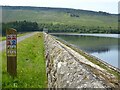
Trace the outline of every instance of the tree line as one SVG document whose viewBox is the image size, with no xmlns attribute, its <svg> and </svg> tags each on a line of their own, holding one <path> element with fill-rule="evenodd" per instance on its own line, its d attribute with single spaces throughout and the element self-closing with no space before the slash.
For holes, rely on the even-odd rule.
<svg viewBox="0 0 120 90">
<path fill-rule="evenodd" d="M 2 23 L 2 35 L 5 35 L 7 29 L 8 31 L 9 28 L 13 28 L 17 30 L 17 32 L 25 32 L 38 31 L 39 29 L 38 24 L 35 22 L 29 22 L 25 20 L 23 21 L 18 21 L 6 23 Z"/>
<path fill-rule="evenodd" d="M 95 26 L 88 27 L 86 26 L 70 25 L 58 24 L 46 23 L 42 23 L 38 24 L 37 22 L 32 22 L 24 20 L 25 21 L 18 21 L 6 23 L 2 23 L 2 35 L 5 35 L 5 33 L 8 28 L 13 28 L 17 30 L 17 32 L 24 32 L 39 31 L 43 31 L 45 27 L 46 28 L 48 29 L 48 33 L 61 33 L 59 32 L 68 33 L 113 33 L 117 34 L 120 33 L 120 30 L 114 29 L 111 27 L 106 28 L 98 26 L 95 27 Z"/>
<path fill-rule="evenodd" d="M 56 24 L 48 23 L 50 24 L 46 23 L 48 24 L 44 23 L 40 23 L 42 24 L 39 24 L 39 28 L 44 29 L 42 28 L 47 28 L 48 29 L 48 33 L 54 33 L 52 32 L 57 33 L 64 32 L 65 33 L 69 32 L 70 33 L 113 33 L 117 34 L 120 33 L 120 30 L 112 28 L 113 27 L 107 27 L 109 28 L 97 26 L 96 27 L 94 26 L 89 26 L 91 27 L 86 26 L 70 25 L 60 24 Z"/>
</svg>

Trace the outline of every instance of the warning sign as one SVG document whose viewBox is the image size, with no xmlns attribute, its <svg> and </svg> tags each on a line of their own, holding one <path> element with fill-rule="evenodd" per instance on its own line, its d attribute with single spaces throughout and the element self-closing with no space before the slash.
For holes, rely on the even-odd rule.
<svg viewBox="0 0 120 90">
<path fill-rule="evenodd" d="M 6 49 L 7 47 L 7 56 L 16 56 L 17 52 L 17 35 L 15 30 L 8 30 L 7 33 L 7 37 L 6 35 L 7 39 L 6 44 L 7 44 Z"/>
</svg>

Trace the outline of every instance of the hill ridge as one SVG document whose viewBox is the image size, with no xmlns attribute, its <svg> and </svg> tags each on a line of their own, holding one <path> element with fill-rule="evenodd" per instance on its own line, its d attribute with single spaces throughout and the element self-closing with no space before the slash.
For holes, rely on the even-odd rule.
<svg viewBox="0 0 120 90">
<path fill-rule="evenodd" d="M 83 12 L 87 12 L 95 14 L 109 15 L 117 15 L 119 14 L 114 14 L 102 11 L 98 11 L 88 10 L 80 9 L 68 8 L 54 7 L 44 7 L 30 6 L 2 6 L 2 9 L 22 9 L 26 10 L 24 9 L 29 10 L 52 10 L 65 11 L 72 11 Z"/>
</svg>

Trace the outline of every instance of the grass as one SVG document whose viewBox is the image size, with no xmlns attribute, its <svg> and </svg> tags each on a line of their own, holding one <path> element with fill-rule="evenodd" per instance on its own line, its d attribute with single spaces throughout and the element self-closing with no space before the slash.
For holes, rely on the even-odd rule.
<svg viewBox="0 0 120 90">
<path fill-rule="evenodd" d="M 2 80 L 2 52 L 0 52 L 0 90 L 2 88 L 1 84 Z"/>
<path fill-rule="evenodd" d="M 18 48 L 17 51 L 18 49 L 17 64 L 17 77 L 13 78 L 6 72 L 6 52 L 2 53 L 2 87 L 5 88 L 47 88 L 47 80 L 46 71 L 45 62 L 44 51 L 43 34 L 41 33 L 37 33 L 37 34 L 31 37 L 24 40 L 18 44 Z"/>
<path fill-rule="evenodd" d="M 1 40 L 3 41 L 7 39 L 6 38 L 4 35 Z"/>
<path fill-rule="evenodd" d="M 0 36 L 0 41 L 2 41 L 2 36 Z"/>
</svg>

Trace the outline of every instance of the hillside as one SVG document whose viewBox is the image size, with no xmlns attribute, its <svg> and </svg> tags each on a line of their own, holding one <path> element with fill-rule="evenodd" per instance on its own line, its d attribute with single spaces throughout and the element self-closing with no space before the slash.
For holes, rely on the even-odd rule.
<svg viewBox="0 0 120 90">
<path fill-rule="evenodd" d="M 36 22 L 40 25 L 44 23 L 45 24 L 60 25 L 69 25 L 74 26 L 79 28 L 83 27 L 94 28 L 92 27 L 104 29 L 109 30 L 107 29 L 117 30 L 117 24 L 118 18 L 116 14 L 112 14 L 100 11 L 99 12 L 91 11 L 76 9 L 59 8 L 40 7 L 32 7 L 16 6 L 2 6 L 3 14 L 3 22 L 5 23 L 13 21 L 22 21 L 24 20 Z"/>
</svg>

